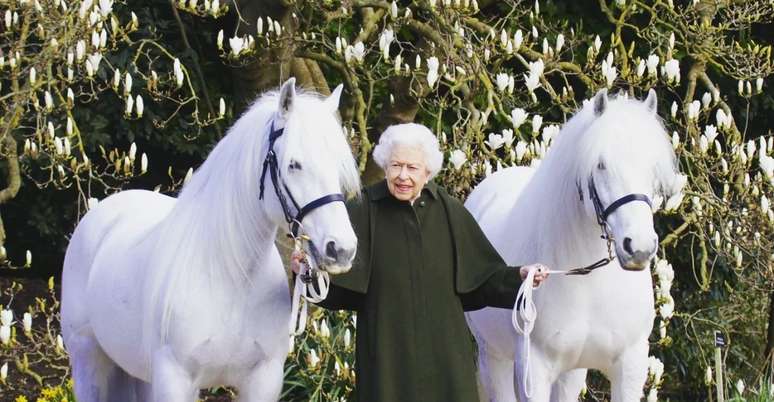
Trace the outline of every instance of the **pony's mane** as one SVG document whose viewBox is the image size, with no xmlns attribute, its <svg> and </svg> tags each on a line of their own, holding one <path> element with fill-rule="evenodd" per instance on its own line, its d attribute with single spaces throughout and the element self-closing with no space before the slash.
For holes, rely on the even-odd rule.
<svg viewBox="0 0 774 402">
<path fill-rule="evenodd" d="M 268 144 L 268 134 L 279 103 L 279 91 L 270 91 L 258 98 L 228 131 L 182 189 L 173 209 L 155 230 L 159 240 L 149 262 L 153 267 L 147 274 L 145 286 L 148 297 L 145 301 L 143 329 L 144 345 L 149 353 L 154 338 L 161 332 L 162 338 L 167 336 L 173 306 L 182 303 L 205 289 L 194 289 L 192 279 L 204 276 L 211 289 L 217 286 L 228 286 L 231 293 L 249 290 L 256 263 L 266 256 L 273 244 L 277 228 L 259 197 L 260 175 Z M 300 157 L 317 164 L 321 172 L 337 172 L 342 191 L 349 194 L 359 194 L 360 184 L 359 172 L 339 122 L 317 94 L 296 91 L 293 106 L 285 120 L 285 130 L 275 146 L 282 175 L 286 177 L 287 157 Z M 160 327 L 153 314 L 160 306 L 162 314 Z M 265 193 L 275 191 L 267 174 Z"/>
<path fill-rule="evenodd" d="M 603 161 L 611 175 L 625 175 L 631 177 L 632 172 L 654 186 L 652 195 L 667 195 L 674 185 L 677 175 L 676 160 L 672 148 L 660 119 L 646 107 L 643 102 L 620 96 L 609 99 L 604 113 L 599 117 L 595 115 L 593 102 L 587 102 L 562 128 L 529 182 L 525 186 L 509 216 L 509 228 L 529 227 L 538 228 L 530 231 L 512 230 L 521 240 L 512 243 L 523 245 L 511 253 L 526 263 L 553 256 L 552 261 L 541 260 L 560 269 L 572 261 L 595 261 L 605 255 L 605 242 L 599 239 L 599 231 L 594 215 L 594 208 L 588 197 L 587 184 L 597 164 Z M 583 201 L 578 191 L 583 192 Z M 585 251 L 587 255 L 578 255 Z"/>
</svg>

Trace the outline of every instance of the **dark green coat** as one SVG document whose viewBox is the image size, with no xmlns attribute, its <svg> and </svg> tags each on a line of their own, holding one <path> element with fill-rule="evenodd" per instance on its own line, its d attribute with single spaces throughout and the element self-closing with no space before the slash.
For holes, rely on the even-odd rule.
<svg viewBox="0 0 774 402">
<path fill-rule="evenodd" d="M 464 206 L 432 182 L 427 185 L 413 205 L 397 200 L 389 193 L 386 181 L 365 188 L 361 198 L 348 202 L 348 211 L 358 239 L 357 253 L 351 272 L 332 277 L 333 285 L 326 300 L 319 304 L 327 308 L 357 311 L 356 346 L 356 395 L 359 402 L 467 402 L 478 401 L 473 339 L 466 324 L 463 312 L 489 306 L 512 309 L 521 280 L 517 269 L 507 267 Z"/>
</svg>

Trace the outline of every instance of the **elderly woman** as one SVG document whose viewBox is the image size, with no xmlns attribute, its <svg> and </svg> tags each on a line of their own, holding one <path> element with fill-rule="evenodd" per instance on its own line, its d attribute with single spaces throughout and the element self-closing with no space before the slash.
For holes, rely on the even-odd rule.
<svg viewBox="0 0 774 402">
<path fill-rule="evenodd" d="M 389 127 L 382 135 L 373 153 L 374 161 L 384 169 L 386 179 L 365 189 L 361 198 L 348 203 L 349 215 L 358 238 L 358 248 L 351 272 L 333 277 L 328 298 L 319 304 L 325 308 L 355 310 L 358 314 L 356 337 L 356 400 L 363 402 L 469 402 L 478 400 L 473 339 L 466 324 L 464 312 L 485 307 L 513 308 L 518 288 L 530 267 L 514 268 L 506 265 L 463 205 L 431 180 L 441 168 L 443 157 L 436 138 L 426 127 L 416 124 L 402 124 Z M 540 273 L 535 276 L 536 286 L 547 275 Z M 297 255 L 291 264 L 298 271 Z"/>
</svg>

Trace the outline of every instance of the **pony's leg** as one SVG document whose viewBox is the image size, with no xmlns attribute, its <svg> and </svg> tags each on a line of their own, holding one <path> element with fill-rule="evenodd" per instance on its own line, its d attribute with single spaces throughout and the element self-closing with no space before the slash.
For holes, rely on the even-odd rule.
<svg viewBox="0 0 774 402">
<path fill-rule="evenodd" d="M 479 348 L 478 362 L 479 360 L 479 381 L 485 392 L 482 397 L 488 398 L 484 401 L 493 402 L 516 402 L 516 396 L 513 384 L 514 372 L 513 373 L 514 361 L 510 359 L 490 353 L 484 345 Z"/>
<path fill-rule="evenodd" d="M 525 384 L 525 370 L 523 353 L 519 354 L 514 366 L 513 386 L 517 390 L 519 402 L 549 402 L 551 394 L 551 387 L 556 376 L 550 371 L 549 367 L 550 361 L 533 345 L 530 358 L 530 376 L 529 381 Z M 522 350 L 521 340 L 517 340 L 517 350 Z M 528 397 L 525 385 L 530 388 Z"/>
<path fill-rule="evenodd" d="M 147 384 L 142 381 L 131 376 L 110 359 L 93 336 L 88 335 L 89 330 L 83 330 L 80 334 L 72 336 L 67 342 L 68 350 L 73 370 L 74 392 L 78 402 L 144 402 L 148 400 L 146 392 Z"/>
<path fill-rule="evenodd" d="M 152 366 L 151 402 L 195 402 L 199 396 L 199 391 L 193 383 L 191 376 L 188 372 L 174 357 L 168 346 L 154 352 Z"/>
<path fill-rule="evenodd" d="M 250 372 L 238 386 L 239 395 L 238 402 L 275 402 L 279 400 L 280 394 L 282 389 L 284 370 L 283 366 L 285 357 L 269 359 L 256 366 L 254 370 Z"/>
<path fill-rule="evenodd" d="M 647 379 L 648 371 L 648 345 L 647 340 L 643 340 L 620 355 L 607 374 L 611 383 L 611 402 L 629 402 L 640 401 L 643 395 L 643 388 Z"/>
<path fill-rule="evenodd" d="M 552 389 L 551 398 L 551 402 L 577 402 L 586 380 L 587 373 L 587 369 L 575 369 L 562 373 L 554 383 Z"/>
</svg>

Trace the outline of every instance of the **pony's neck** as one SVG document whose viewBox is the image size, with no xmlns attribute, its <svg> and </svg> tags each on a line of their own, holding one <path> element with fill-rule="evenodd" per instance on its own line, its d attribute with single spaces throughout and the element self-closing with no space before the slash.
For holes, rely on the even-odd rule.
<svg viewBox="0 0 774 402">
<path fill-rule="evenodd" d="M 509 227 L 526 228 L 520 232 L 522 249 L 514 252 L 522 253 L 529 262 L 543 262 L 553 265 L 551 269 L 568 269 L 592 263 L 607 255 L 607 244 L 601 237 L 601 229 L 595 219 L 586 212 L 584 204 L 580 198 L 575 180 L 577 176 L 576 167 L 566 157 L 569 153 L 562 149 L 551 149 L 521 193 L 509 215 Z M 584 130 L 587 124 L 582 121 L 569 121 L 563 130 Z M 553 147 L 575 147 L 570 141 L 556 143 Z M 564 132 L 558 135 L 577 135 L 580 133 Z M 563 138 L 567 141 L 573 138 Z"/>
<path fill-rule="evenodd" d="M 277 225 L 267 215 L 263 202 L 259 197 L 260 168 L 267 143 L 268 134 L 262 132 L 268 127 L 267 121 L 272 115 L 264 110 L 251 111 L 239 120 L 224 139 L 220 141 L 204 163 L 183 189 L 173 214 L 178 221 L 187 225 L 182 235 L 191 239 L 187 243 L 201 245 L 189 251 L 198 260 L 185 269 L 201 269 L 208 279 L 216 281 L 220 278 L 236 284 L 248 284 L 256 269 L 260 269 L 276 237 Z M 271 187 L 267 186 L 266 191 L 271 191 Z"/>
</svg>

